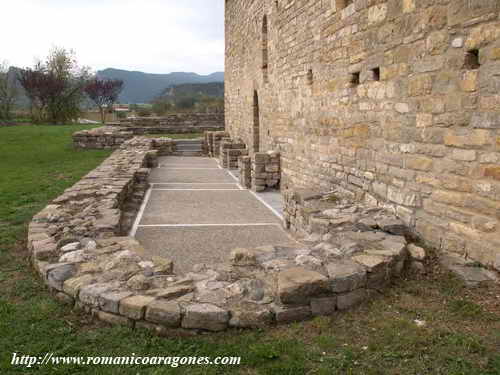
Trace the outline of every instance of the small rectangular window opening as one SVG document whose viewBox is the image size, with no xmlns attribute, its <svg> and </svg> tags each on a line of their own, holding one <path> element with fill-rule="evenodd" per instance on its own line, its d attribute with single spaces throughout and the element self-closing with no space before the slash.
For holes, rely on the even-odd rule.
<svg viewBox="0 0 500 375">
<path fill-rule="evenodd" d="M 352 86 L 356 86 L 360 84 L 360 72 L 355 72 L 350 75 L 350 82 Z"/>
<path fill-rule="evenodd" d="M 479 50 L 475 49 L 467 52 L 465 58 L 465 69 L 474 70 L 479 68 L 480 67 L 479 56 Z"/>
<path fill-rule="evenodd" d="M 313 83 L 313 73 L 312 69 L 309 69 L 307 75 L 307 81 L 309 85 L 312 85 Z"/>
<path fill-rule="evenodd" d="M 381 68 L 377 67 L 373 69 L 372 68 L 373 76 L 374 81 L 380 81 L 380 69 Z"/>
</svg>

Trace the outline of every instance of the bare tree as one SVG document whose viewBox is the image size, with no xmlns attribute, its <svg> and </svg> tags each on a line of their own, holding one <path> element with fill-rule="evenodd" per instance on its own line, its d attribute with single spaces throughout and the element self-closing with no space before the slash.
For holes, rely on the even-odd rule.
<svg viewBox="0 0 500 375">
<path fill-rule="evenodd" d="M 106 118 L 106 109 L 111 110 L 114 103 L 116 103 L 117 99 L 123 88 L 123 80 L 107 79 L 100 79 L 96 77 L 89 81 L 85 87 L 85 92 L 90 99 L 94 102 L 99 109 L 101 117 L 101 121 L 104 125 Z"/>
<path fill-rule="evenodd" d="M 11 118 L 13 106 L 15 105 L 19 93 L 16 84 L 16 80 L 13 74 L 10 73 L 9 65 L 5 62 L 0 63 L 0 121 L 12 119 Z"/>
</svg>

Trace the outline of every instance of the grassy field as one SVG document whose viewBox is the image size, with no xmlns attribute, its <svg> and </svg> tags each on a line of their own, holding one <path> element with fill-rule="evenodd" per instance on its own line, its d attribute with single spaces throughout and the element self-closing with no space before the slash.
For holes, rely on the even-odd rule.
<svg viewBox="0 0 500 375">
<path fill-rule="evenodd" d="M 434 265 L 427 276 L 399 280 L 385 295 L 350 312 L 267 330 L 245 331 L 187 337 L 156 337 L 145 331 L 106 326 L 55 301 L 29 267 L 24 246 L 25 226 L 32 215 L 100 162 L 109 153 L 100 151 L 76 151 L 71 148 L 70 133 L 85 127 L 18 126 L 0 129 L 0 374 L 246 374 L 320 375 L 343 374 L 461 374 L 465 375 L 500 374 L 500 289 L 496 286 L 467 289 L 458 281 Z M 26 368 L 10 364 L 13 352 L 23 355 L 44 356 L 48 351 L 56 356 L 164 356 L 242 356 L 241 366 L 206 366 L 173 368 L 161 366 L 83 366 L 67 365 Z M 417 326 L 416 319 L 427 322 L 421 327 Z"/>
</svg>

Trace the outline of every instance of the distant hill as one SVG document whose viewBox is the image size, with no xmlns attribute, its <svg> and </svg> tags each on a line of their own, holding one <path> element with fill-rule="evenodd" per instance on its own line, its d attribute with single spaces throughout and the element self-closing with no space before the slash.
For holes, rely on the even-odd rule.
<svg viewBox="0 0 500 375">
<path fill-rule="evenodd" d="M 224 98 L 224 82 L 212 82 L 210 83 L 204 83 L 186 84 L 176 85 L 168 88 L 163 91 L 160 95 L 160 97 L 165 98 L 186 97 L 187 96 L 191 97 L 198 96 L 206 96 L 220 98 Z"/>
<path fill-rule="evenodd" d="M 124 89 L 119 99 L 121 103 L 147 103 L 153 100 L 165 92 L 165 89 L 176 85 L 187 84 L 193 84 L 217 82 L 224 82 L 224 72 L 218 72 L 208 75 L 199 75 L 195 73 L 177 72 L 166 74 L 153 74 L 134 71 L 129 71 L 110 68 L 96 72 L 100 78 L 116 79 L 120 79 L 124 81 Z"/>
</svg>

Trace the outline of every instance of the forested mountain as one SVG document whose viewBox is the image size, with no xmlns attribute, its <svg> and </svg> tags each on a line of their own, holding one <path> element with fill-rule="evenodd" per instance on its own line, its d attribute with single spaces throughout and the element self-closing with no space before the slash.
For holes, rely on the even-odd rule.
<svg viewBox="0 0 500 375">
<path fill-rule="evenodd" d="M 120 102 L 125 103 L 146 103 L 151 101 L 164 93 L 166 89 L 176 85 L 187 84 L 193 84 L 217 82 L 224 82 L 224 72 L 218 72 L 208 75 L 199 75 L 195 73 L 177 72 L 166 74 L 155 74 L 132 71 L 121 70 L 110 68 L 97 72 L 100 78 L 120 79 L 124 81 L 124 89 L 120 97 Z"/>
</svg>

